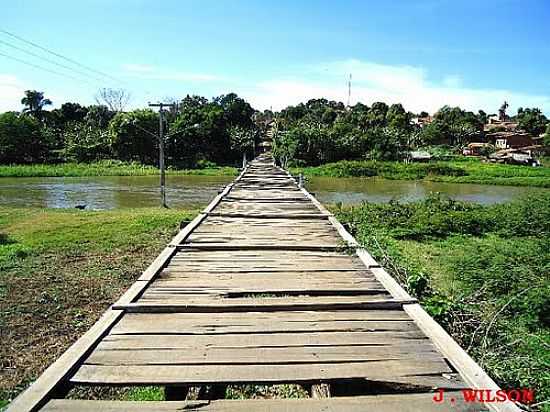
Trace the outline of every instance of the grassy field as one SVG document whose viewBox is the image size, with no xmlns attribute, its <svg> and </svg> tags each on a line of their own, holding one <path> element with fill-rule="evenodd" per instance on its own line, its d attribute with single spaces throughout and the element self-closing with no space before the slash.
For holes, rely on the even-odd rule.
<svg viewBox="0 0 550 412">
<path fill-rule="evenodd" d="M 32 381 L 74 341 L 87 330 L 139 275 L 177 231 L 180 223 L 192 219 L 196 212 L 158 209 L 142 209 L 92 212 L 46 209 L 9 209 L 0 207 L 0 327 L 2 331 L 2 343 L 0 347 L 0 406 L 5 404 Z M 145 389 L 132 393 L 126 393 L 125 397 L 151 397 L 157 392 Z"/>
<path fill-rule="evenodd" d="M 141 164 L 136 162 L 132 163 L 110 160 L 91 163 L 71 163 L 49 164 L 17 165 L 0 165 L 0 177 L 73 177 L 96 176 L 136 176 L 155 175 L 159 174 L 159 170 L 155 167 Z M 168 168 L 167 174 L 182 175 L 232 176 L 236 176 L 238 172 L 237 168 L 231 167 L 227 167 L 207 166 L 209 167 L 184 170 L 179 170 Z"/>
<path fill-rule="evenodd" d="M 433 197 L 421 202 L 407 204 L 393 203 L 382 205 L 368 203 L 352 208 L 334 207 L 337 216 L 383 265 L 413 294 L 420 298 L 423 305 L 490 374 L 497 382 L 506 388 L 535 388 L 538 403 L 550 399 L 550 193 L 512 203 L 490 206 L 482 206 Z M 549 412 L 550 404 L 544 406 Z"/>
<path fill-rule="evenodd" d="M 366 161 L 342 161 L 314 167 L 298 168 L 292 169 L 293 173 L 303 172 L 306 176 L 351 177 L 367 177 L 378 176 L 388 179 L 411 180 L 425 180 L 445 182 L 489 184 L 494 185 L 529 186 L 550 188 L 550 167 L 536 167 L 483 163 L 478 160 L 465 159 L 458 161 L 447 161 L 427 163 L 415 163 L 407 164 L 400 162 Z"/>
</svg>

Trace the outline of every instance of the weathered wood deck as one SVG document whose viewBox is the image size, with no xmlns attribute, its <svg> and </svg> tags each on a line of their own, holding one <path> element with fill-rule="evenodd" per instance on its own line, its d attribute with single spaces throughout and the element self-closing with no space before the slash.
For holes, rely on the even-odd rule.
<svg viewBox="0 0 550 412">
<path fill-rule="evenodd" d="M 463 404 L 460 392 L 448 392 L 457 399 L 455 403 L 438 404 L 432 401 L 432 389 L 443 388 L 454 391 L 469 387 L 495 390 L 497 386 L 423 310 L 353 239 L 329 212 L 325 209 L 286 172 L 274 165 L 269 157 L 259 157 L 192 222 L 180 232 L 139 279 L 101 319 L 9 407 L 12 411 L 44 410 L 172 411 L 181 410 L 229 411 L 252 410 L 275 411 L 354 410 L 399 411 L 485 410 L 479 405 Z M 298 383 L 305 385 L 327 384 L 333 397 L 325 399 L 282 400 L 126 402 L 63 399 L 68 389 L 76 385 L 161 385 L 182 390 L 189 385 L 224 385 L 237 383 L 271 384 Z M 518 410 L 512 403 L 491 405 L 494 410 Z"/>
</svg>

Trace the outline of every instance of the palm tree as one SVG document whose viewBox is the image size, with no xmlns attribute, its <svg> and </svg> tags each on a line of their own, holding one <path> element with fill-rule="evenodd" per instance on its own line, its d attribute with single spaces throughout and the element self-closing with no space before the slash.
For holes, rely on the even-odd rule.
<svg viewBox="0 0 550 412">
<path fill-rule="evenodd" d="M 21 98 L 21 102 L 25 107 L 23 110 L 24 113 L 29 113 L 37 119 L 41 119 L 42 117 L 43 108 L 48 105 L 52 105 L 52 100 L 43 98 L 45 93 L 34 90 L 25 90 L 25 97 Z"/>
</svg>

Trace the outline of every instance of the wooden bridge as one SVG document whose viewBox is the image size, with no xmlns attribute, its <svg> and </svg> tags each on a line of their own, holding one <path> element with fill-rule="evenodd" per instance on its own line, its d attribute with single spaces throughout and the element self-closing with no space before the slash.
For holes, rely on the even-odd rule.
<svg viewBox="0 0 550 412">
<path fill-rule="evenodd" d="M 259 410 L 264 411 L 475 411 L 486 410 L 483 405 L 464 403 L 460 388 L 499 389 L 493 381 L 383 268 L 357 243 L 338 221 L 285 171 L 275 166 L 267 154 L 252 161 L 236 180 L 225 188 L 196 218 L 181 231 L 115 305 L 9 406 L 11 411 L 177 411 L 184 410 L 217 411 Z M 132 402 L 82 399 L 70 399 L 69 389 L 81 386 L 134 386 L 139 385 L 164 385 L 167 401 Z M 309 390 L 312 397 L 301 399 L 223 400 L 226 384 L 274 384 L 297 382 Z M 508 411 L 520 410 L 511 402 L 488 405 L 495 410 Z M 445 403 L 437 403 L 432 399 L 436 388 L 446 389 Z M 190 387 L 201 387 L 198 400 L 185 400 Z"/>
</svg>

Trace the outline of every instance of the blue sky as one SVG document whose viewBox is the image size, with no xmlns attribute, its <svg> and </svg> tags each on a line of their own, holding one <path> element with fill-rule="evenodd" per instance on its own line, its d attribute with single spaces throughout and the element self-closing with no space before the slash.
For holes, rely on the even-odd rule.
<svg viewBox="0 0 550 412">
<path fill-rule="evenodd" d="M 78 79 L 67 78 L 28 66 L 0 55 L 0 110 L 18 109 L 22 91 L 31 88 L 41 90 L 57 104 L 69 100 L 89 104 L 100 87 L 128 88 L 132 95 L 131 105 L 137 108 L 162 98 L 178 98 L 190 93 L 212 96 L 233 91 L 246 98 L 257 108 L 277 109 L 315 96 L 347 101 L 347 77 L 352 74 L 352 103 L 359 101 L 369 104 L 374 101 L 401 102 L 411 111 L 433 111 L 445 104 L 496 112 L 501 102 L 507 98 L 513 111 L 519 106 L 537 106 L 550 113 L 550 4 L 549 0 L 451 1 L 444 0 L 340 1 L 258 1 L 98 0 L 20 0 L 1 5 L 0 28 L 46 47 L 102 72 L 108 73 L 121 81 L 100 80 L 64 69 L 9 47 L 8 43 L 51 59 L 57 59 L 0 32 L 0 52 L 57 71 L 70 74 Z"/>
</svg>

